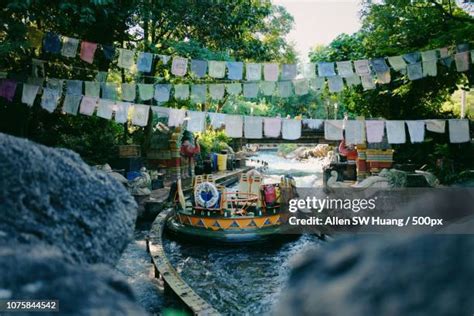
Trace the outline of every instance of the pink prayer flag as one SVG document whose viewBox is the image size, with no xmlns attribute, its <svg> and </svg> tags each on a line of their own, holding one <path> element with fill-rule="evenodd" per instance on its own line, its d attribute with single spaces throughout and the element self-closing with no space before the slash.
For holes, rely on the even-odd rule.
<svg viewBox="0 0 474 316">
<path fill-rule="evenodd" d="M 384 134 L 385 128 L 385 121 L 381 120 L 368 120 L 364 123 L 366 123 L 366 132 L 367 142 L 370 143 L 379 143 L 383 141 Z"/>
<path fill-rule="evenodd" d="M 98 102 L 99 98 L 84 96 L 82 99 L 80 106 L 80 111 L 78 111 L 82 114 L 91 116 L 94 112 Z"/>
<path fill-rule="evenodd" d="M 264 134 L 266 137 L 273 138 L 277 138 L 280 136 L 281 132 L 282 120 L 279 118 L 264 118 Z"/>
<path fill-rule="evenodd" d="M 81 47 L 80 58 L 86 62 L 92 64 L 94 59 L 94 55 L 97 48 L 97 43 L 93 43 L 84 41 L 81 42 Z"/>
<path fill-rule="evenodd" d="M 0 96 L 5 98 L 6 99 L 11 102 L 13 100 L 15 93 L 17 85 L 17 82 L 13 80 L 9 79 L 5 79 L 0 82 Z"/>
</svg>

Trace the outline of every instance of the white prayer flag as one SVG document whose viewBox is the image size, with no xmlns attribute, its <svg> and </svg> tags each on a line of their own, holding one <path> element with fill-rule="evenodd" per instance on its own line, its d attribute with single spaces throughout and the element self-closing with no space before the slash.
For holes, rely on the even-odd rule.
<svg viewBox="0 0 474 316">
<path fill-rule="evenodd" d="M 445 128 L 446 122 L 445 120 L 425 120 L 426 128 L 429 131 L 437 133 L 443 133 L 445 132 Z"/>
<path fill-rule="evenodd" d="M 98 98 L 94 97 L 84 96 L 82 99 L 80 106 L 80 113 L 85 115 L 92 116 L 95 110 L 96 105 L 97 107 Z"/>
<path fill-rule="evenodd" d="M 265 63 L 263 73 L 264 71 L 264 80 L 267 81 L 278 81 L 279 75 L 279 65 L 274 63 Z"/>
<path fill-rule="evenodd" d="M 338 75 L 344 78 L 351 77 L 355 74 L 354 73 L 353 66 L 351 61 L 344 61 L 340 62 L 336 62 L 337 67 Z"/>
<path fill-rule="evenodd" d="M 324 138 L 327 140 L 342 140 L 343 138 L 343 120 L 326 120 L 324 123 Z"/>
<path fill-rule="evenodd" d="M 182 76 L 186 75 L 187 69 L 188 59 L 186 58 L 175 56 L 177 57 L 173 57 L 171 69 L 171 73 L 176 76 Z"/>
<path fill-rule="evenodd" d="M 208 62 L 208 72 L 210 77 L 217 78 L 224 78 L 226 69 L 226 62 L 222 61 L 212 61 L 212 60 Z"/>
<path fill-rule="evenodd" d="M 453 143 L 461 143 L 468 142 L 471 140 L 469 127 L 469 120 L 465 119 L 450 119 L 448 124 L 449 130 L 449 134 L 450 142 Z"/>
<path fill-rule="evenodd" d="M 209 92 L 212 100 L 220 100 L 224 97 L 225 89 L 225 85 L 223 84 L 210 84 L 209 87 Z"/>
<path fill-rule="evenodd" d="M 120 123 L 126 123 L 128 120 L 129 112 L 131 104 L 132 103 L 126 102 L 116 102 L 115 107 L 114 105 L 115 115 L 115 122 Z"/>
<path fill-rule="evenodd" d="M 245 138 L 250 139 L 261 139 L 263 135 L 263 121 L 262 117 L 249 116 L 245 116 L 244 119 L 244 132 Z"/>
<path fill-rule="evenodd" d="M 204 131 L 206 114 L 205 112 L 189 111 L 187 111 L 188 120 L 186 129 L 191 132 L 200 132 Z"/>
<path fill-rule="evenodd" d="M 385 121 L 381 120 L 368 120 L 366 121 L 365 122 L 366 128 L 367 142 L 370 143 L 381 143 L 383 140 L 384 133 L 385 127 Z"/>
<path fill-rule="evenodd" d="M 467 51 L 465 52 L 455 54 L 455 60 L 456 68 L 458 72 L 465 72 L 469 70 L 469 54 Z"/>
<path fill-rule="evenodd" d="M 243 134 L 243 123 L 242 116 L 238 115 L 226 115 L 225 118 L 225 129 L 227 136 L 231 137 L 232 138 L 241 138 Z"/>
<path fill-rule="evenodd" d="M 228 94 L 229 93 L 231 95 L 239 95 L 242 91 L 242 84 L 240 83 L 233 83 L 229 84 L 226 84 L 226 89 Z"/>
<path fill-rule="evenodd" d="M 113 112 L 115 108 L 115 102 L 111 100 L 103 99 L 99 99 L 98 107 L 97 112 L 97 116 L 106 119 L 110 120 L 112 118 Z"/>
<path fill-rule="evenodd" d="M 32 106 L 38 93 L 40 87 L 37 85 L 23 84 L 22 97 L 22 103 L 24 103 L 28 105 L 28 106 Z"/>
<path fill-rule="evenodd" d="M 403 144 L 406 142 L 405 121 L 396 120 L 394 121 L 386 121 L 387 139 L 389 144 Z"/>
<path fill-rule="evenodd" d="M 282 138 L 288 140 L 296 140 L 300 138 L 301 136 L 301 130 L 302 126 L 301 124 L 301 120 L 289 119 L 283 119 L 282 122 Z"/>
<path fill-rule="evenodd" d="M 308 80 L 304 79 L 296 79 L 298 80 L 293 80 L 293 83 L 296 96 L 297 95 L 304 95 L 308 94 L 309 86 Z"/>
<path fill-rule="evenodd" d="M 175 99 L 180 100 L 186 100 L 188 99 L 190 94 L 189 89 L 189 85 L 187 84 L 177 84 L 175 85 L 174 86 L 174 95 Z"/>
<path fill-rule="evenodd" d="M 280 136 L 281 132 L 281 118 L 275 117 L 277 118 L 264 118 L 264 131 L 265 137 L 272 138 L 277 138 Z"/>
<path fill-rule="evenodd" d="M 334 76 L 336 75 L 334 67 L 335 66 L 333 62 L 322 62 L 318 63 L 318 75 L 321 77 L 329 77 Z"/>
<path fill-rule="evenodd" d="M 356 60 L 358 61 L 354 61 L 354 65 L 356 73 L 360 76 L 367 75 L 371 74 L 371 72 L 368 60 Z"/>
<path fill-rule="evenodd" d="M 314 63 L 305 63 L 301 65 L 301 73 L 303 77 L 307 79 L 311 79 L 316 77 L 316 64 Z"/>
<path fill-rule="evenodd" d="M 131 69 L 134 65 L 134 51 L 126 49 L 119 48 L 119 53 L 118 66 L 122 68 Z"/>
<path fill-rule="evenodd" d="M 257 63 L 246 63 L 246 80 L 249 81 L 257 81 L 261 80 L 261 64 Z"/>
<path fill-rule="evenodd" d="M 408 127 L 411 143 L 420 143 L 424 141 L 425 129 L 425 122 L 422 120 L 407 120 L 406 123 Z"/>
<path fill-rule="evenodd" d="M 75 38 L 65 37 L 63 37 L 63 41 L 61 50 L 61 54 L 66 57 L 72 58 L 76 56 L 79 43 L 79 40 Z"/>
<path fill-rule="evenodd" d="M 210 122 L 211 126 L 215 129 L 218 129 L 225 125 L 225 117 L 226 115 L 222 113 L 208 113 L 209 119 L 210 117 Z"/>
<path fill-rule="evenodd" d="M 360 120 L 347 120 L 345 123 L 345 128 L 344 126 L 345 132 L 346 144 L 351 144 L 356 145 L 365 143 L 365 139 L 364 122 Z"/>
<path fill-rule="evenodd" d="M 141 104 L 134 104 L 133 107 L 132 121 L 130 122 L 134 125 L 139 126 L 147 126 L 149 114 L 150 106 Z"/>
<path fill-rule="evenodd" d="M 327 77 L 329 91 L 334 93 L 343 91 L 344 85 L 342 77 L 338 76 Z"/>
</svg>

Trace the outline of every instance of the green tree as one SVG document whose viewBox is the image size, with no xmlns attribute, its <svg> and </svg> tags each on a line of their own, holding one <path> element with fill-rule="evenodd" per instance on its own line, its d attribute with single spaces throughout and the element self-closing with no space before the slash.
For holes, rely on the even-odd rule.
<svg viewBox="0 0 474 316">
<path fill-rule="evenodd" d="M 400 0 L 385 0 L 383 4 L 377 5 L 368 0 L 363 2 L 361 14 L 362 24 L 361 30 L 351 35 L 342 34 L 326 47 L 316 47 L 310 54 L 310 59 L 315 62 L 322 61 L 339 61 L 402 55 L 408 53 L 446 47 L 452 47 L 457 44 L 468 43 L 473 44 L 474 19 L 456 7 L 453 0 L 440 2 L 435 0 L 420 1 Z M 336 98 L 353 115 L 362 115 L 367 118 L 404 119 L 443 118 L 459 117 L 459 112 L 455 110 L 449 101 L 454 92 L 460 88 L 467 89 L 474 84 L 473 69 L 466 73 L 458 73 L 453 62 L 449 67 L 438 64 L 438 75 L 414 81 L 399 73 L 391 71 L 391 83 L 379 85 L 374 90 L 364 91 L 361 86 L 344 89 Z M 446 134 L 427 133 L 426 141 L 421 144 L 408 144 L 396 146 L 395 158 L 397 162 L 408 162 L 427 166 L 445 182 L 451 182 L 457 179 L 461 171 L 472 168 L 473 145 L 466 144 L 462 145 L 450 144 Z M 445 161 L 440 169 L 439 161 Z"/>
<path fill-rule="evenodd" d="M 435 1 L 417 2 L 406 0 L 386 0 L 384 5 L 371 4 L 369 0 L 364 2 L 362 13 L 362 29 L 356 33 L 351 35 L 342 34 L 326 47 L 319 47 L 310 54 L 310 60 L 315 61 L 338 61 L 401 55 L 412 52 L 444 47 L 464 43 L 472 38 L 471 34 L 474 30 L 474 20 L 451 4 L 439 4 Z M 442 106 L 459 85 L 464 86 L 472 85 L 472 70 L 468 73 L 457 73 L 453 64 L 449 67 L 438 65 L 438 76 L 430 77 L 415 81 L 410 81 L 406 76 L 392 71 L 392 80 L 390 84 L 378 85 L 377 89 L 363 92 L 362 87 L 348 88 L 340 95 L 342 103 L 346 105 L 349 110 L 356 114 L 368 117 L 383 117 L 389 119 L 408 119 L 447 116 L 443 113 Z"/>
<path fill-rule="evenodd" d="M 7 71 L 20 81 L 25 81 L 30 72 L 32 57 L 47 60 L 46 73 L 49 78 L 93 80 L 98 71 L 109 71 L 109 79 L 118 83 L 130 81 L 157 82 L 198 82 L 189 76 L 178 78 L 170 76 L 169 67 L 157 62 L 149 77 L 138 76 L 124 71 L 106 60 L 98 50 L 96 54 L 96 61 L 90 66 L 77 58 L 70 59 L 34 50 L 27 40 L 27 26 L 35 26 L 42 30 L 103 44 L 112 43 L 119 46 L 162 54 L 177 55 L 194 58 L 225 60 L 264 61 L 272 60 L 290 62 L 295 61 L 296 55 L 290 44 L 284 38 L 292 27 L 293 19 L 282 7 L 272 5 L 270 1 L 251 0 L 247 1 L 217 1 L 209 0 L 197 1 L 187 0 L 177 1 L 155 0 L 88 0 L 70 1 L 8 0 L 1 3 L 0 18 L 0 69 Z M 47 113 L 36 104 L 31 109 L 20 103 L 17 96 L 13 104 L 0 100 L 0 130 L 53 146 L 62 146 L 74 149 L 91 163 L 103 163 L 113 155 L 113 148 L 117 145 L 132 141 L 146 143 L 150 128 L 146 129 L 119 125 L 113 122 L 79 115 L 74 117 L 62 115 L 59 110 L 52 114 Z M 187 102 L 172 100 L 164 106 L 196 109 L 196 105 Z M 209 102 L 204 106 L 220 110 L 226 101 L 227 97 L 219 103 Z M 201 82 L 212 82 L 212 78 L 203 78 Z"/>
</svg>

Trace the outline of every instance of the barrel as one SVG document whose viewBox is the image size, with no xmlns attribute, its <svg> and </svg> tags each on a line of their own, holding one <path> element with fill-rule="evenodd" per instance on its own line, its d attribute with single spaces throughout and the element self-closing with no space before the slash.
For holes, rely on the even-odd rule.
<svg viewBox="0 0 474 316">
<path fill-rule="evenodd" d="M 203 165 L 203 170 L 204 174 L 211 174 L 213 170 L 212 163 L 212 161 L 210 160 L 204 160 Z"/>
<path fill-rule="evenodd" d="M 212 161 L 213 171 L 217 171 L 218 170 L 217 165 L 217 155 L 216 153 L 212 153 L 211 156 Z"/>
<path fill-rule="evenodd" d="M 221 154 L 217 154 L 217 161 L 218 171 L 226 171 L 227 169 L 227 155 Z"/>
</svg>

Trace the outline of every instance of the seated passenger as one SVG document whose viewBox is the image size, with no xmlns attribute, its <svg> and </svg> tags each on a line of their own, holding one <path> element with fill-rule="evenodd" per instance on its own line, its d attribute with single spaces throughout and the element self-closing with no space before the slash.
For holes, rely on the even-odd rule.
<svg viewBox="0 0 474 316">
<path fill-rule="evenodd" d="M 345 140 L 344 138 L 339 145 L 339 146 L 338 150 L 340 155 L 346 158 L 349 163 L 355 163 L 358 155 L 357 152 L 356 148 L 354 145 L 350 144 L 351 145 L 346 145 Z"/>
</svg>

